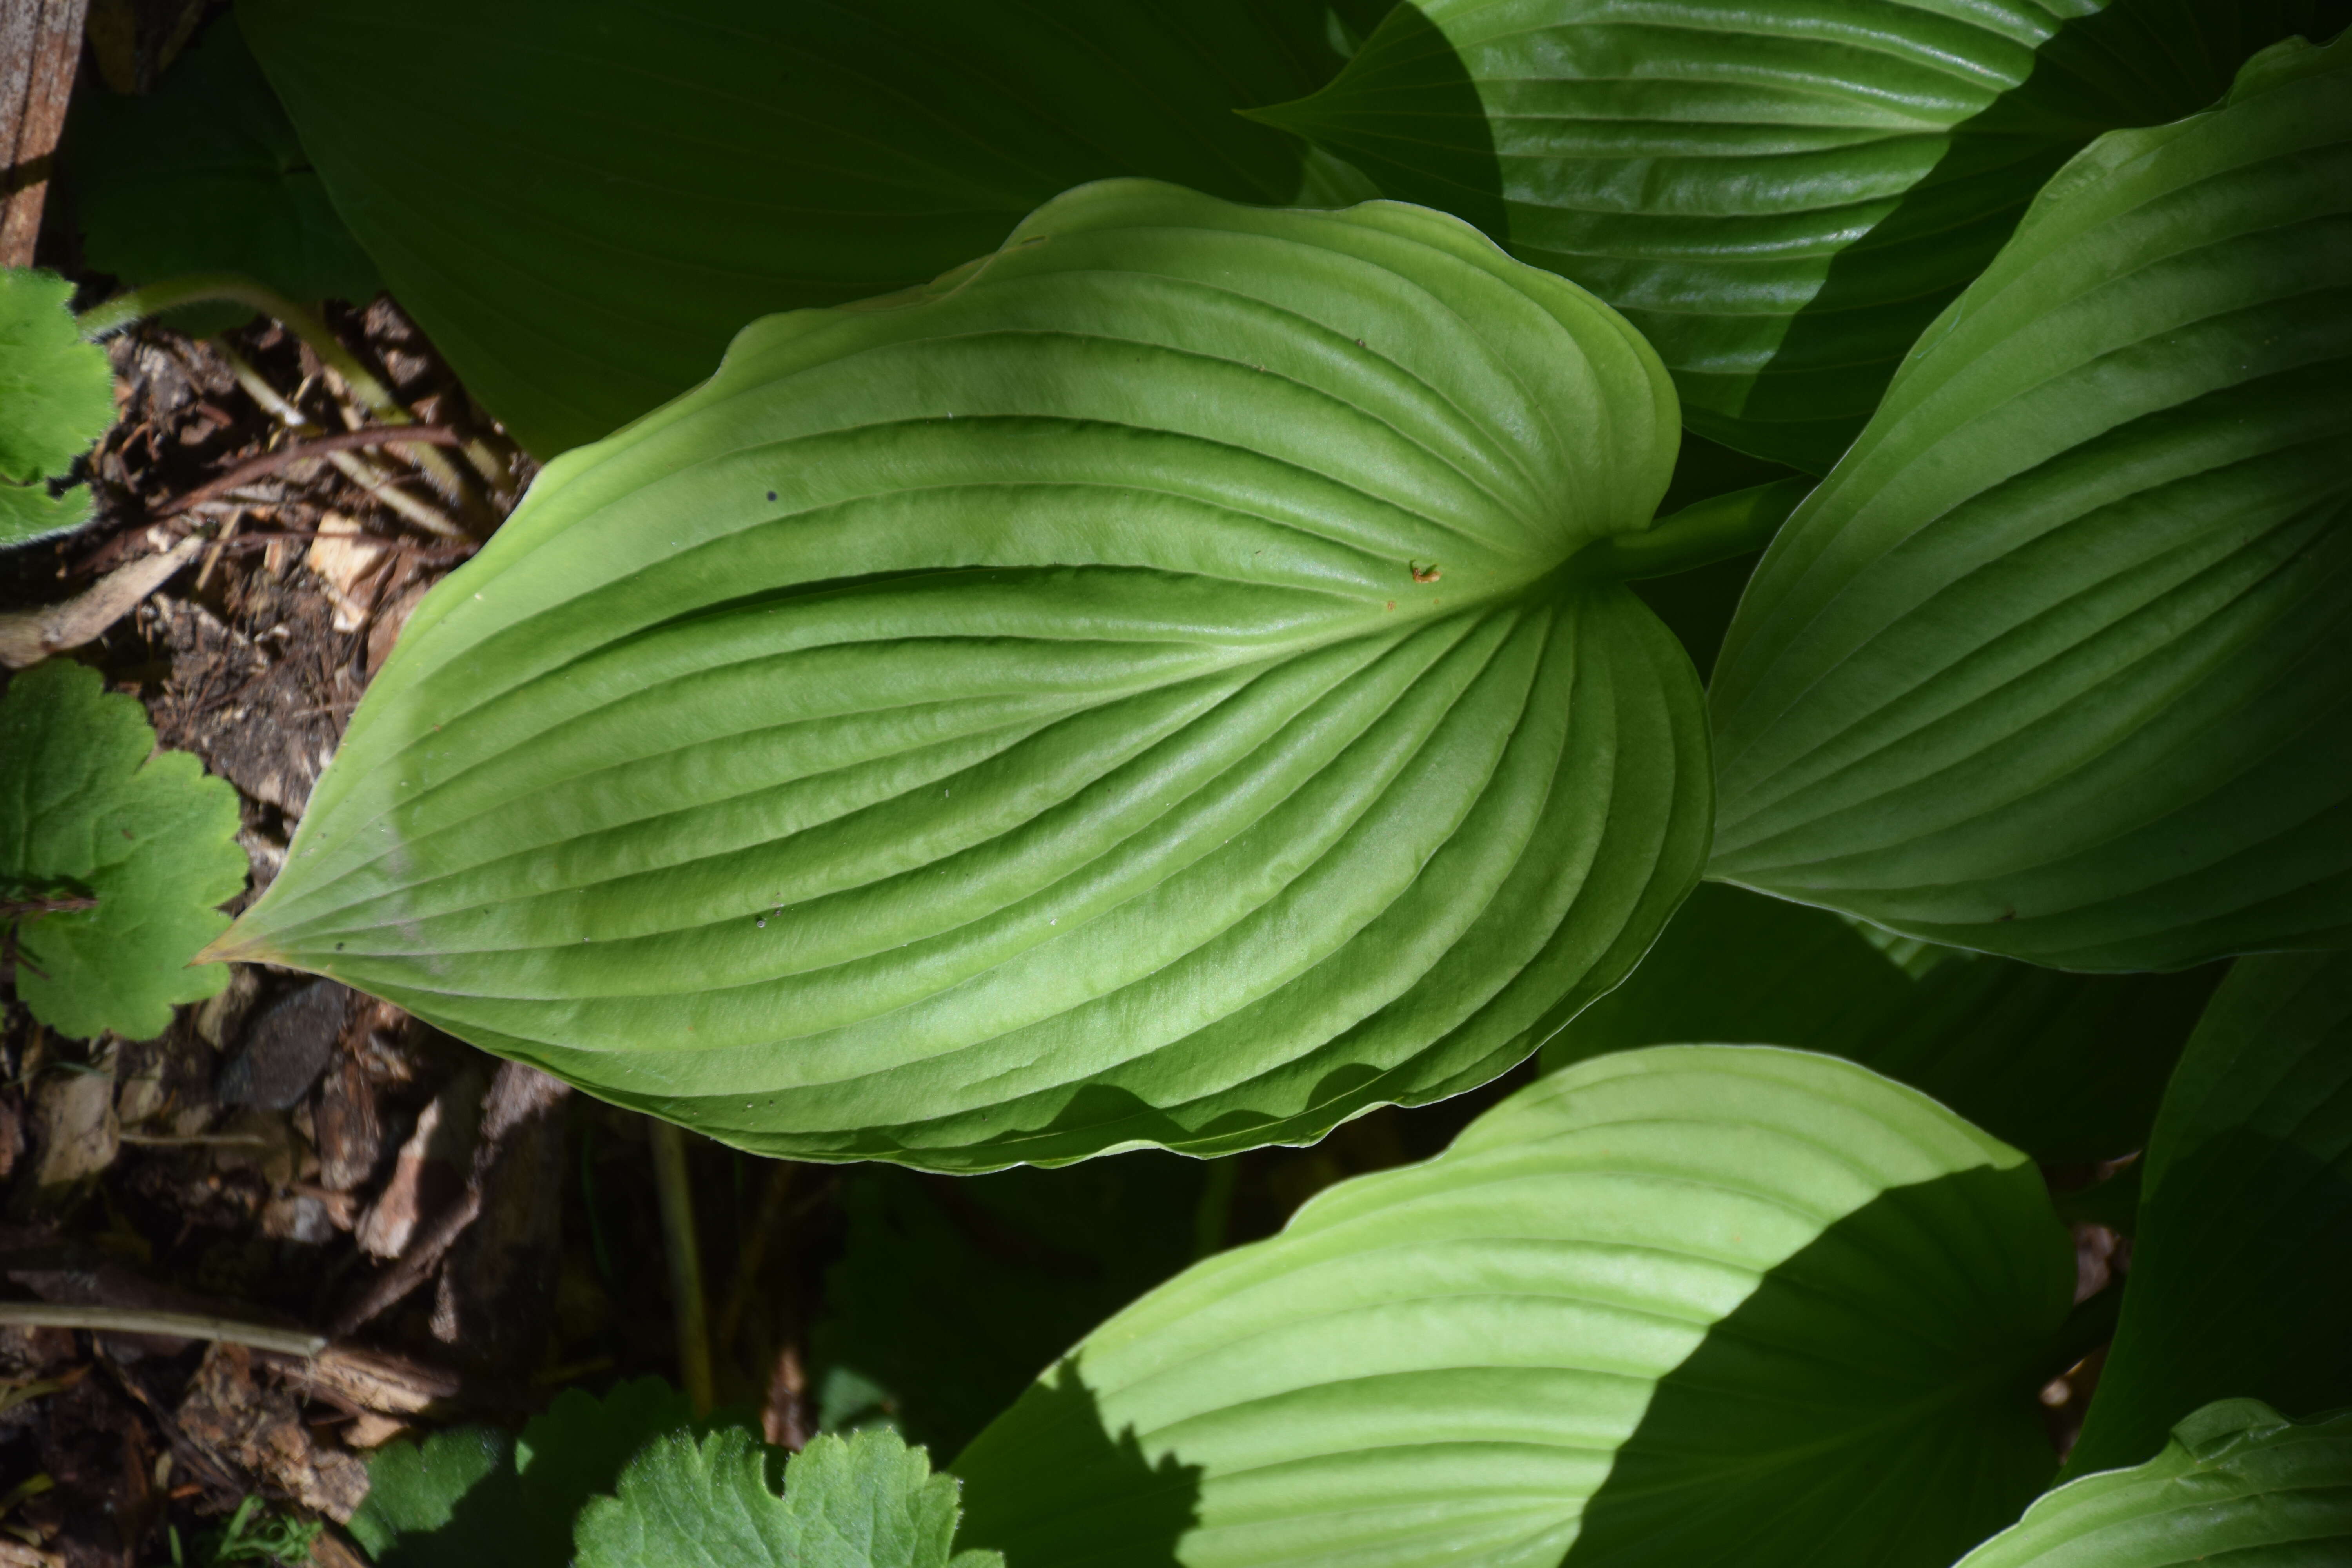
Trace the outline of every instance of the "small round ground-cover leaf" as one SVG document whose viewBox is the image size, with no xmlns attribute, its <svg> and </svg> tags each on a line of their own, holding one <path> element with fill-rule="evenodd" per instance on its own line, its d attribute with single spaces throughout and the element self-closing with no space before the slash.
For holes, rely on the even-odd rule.
<svg viewBox="0 0 2352 1568">
<path fill-rule="evenodd" d="M 491 544 L 424 604 L 360 710 L 274 886 L 221 949 L 323 972 L 391 998 L 460 1037 L 741 1146 L 803 1159 L 886 1158 L 956 1170 L 1062 1161 L 1150 1142 L 1206 1153 L 1314 1137 L 1373 1104 L 1436 1099 L 1501 1072 L 1628 970 L 1696 879 L 1709 829 L 1702 700 L 1687 657 L 1637 599 L 1570 559 L 1602 536 L 1644 530 L 1667 481 L 1676 431 L 1671 386 L 1647 346 L 1608 308 L 1440 214 L 1380 202 L 1336 214 L 1255 210 L 1147 182 L 1107 182 L 1050 203 L 999 253 L 903 297 L 755 323 L 707 386 L 547 471 Z"/>
<path fill-rule="evenodd" d="M 134 288 L 184 274 L 227 271 L 249 276 L 294 300 L 367 301 L 382 289 L 373 264 L 337 216 L 320 177 L 310 166 L 292 126 L 247 48 L 233 15 L 215 20 L 198 42 L 174 61 L 152 93 L 140 98 L 92 89 L 77 95 L 67 148 L 68 166 L 89 264 Z M 249 313 L 234 307 L 201 306 L 173 313 L 169 323 L 194 332 L 235 324 Z"/>
<path fill-rule="evenodd" d="M 2114 1342 L 2070 1466 L 2074 1471 L 2137 1463 L 2151 1455 L 2184 1414 L 2217 1398 L 2258 1397 L 2298 1416 L 2352 1405 L 2352 1341 L 2344 1331 L 2352 1302 L 2352 954 L 2294 953 L 2242 958 L 2216 994 L 2178 1067 L 2147 1151 L 2132 1267 Z"/>
<path fill-rule="evenodd" d="M 1838 1058 L 1768 1047 L 1664 1047 L 1592 1059 L 1540 1081 L 1483 1117 L 1438 1159 L 1342 1183 L 1308 1202 L 1278 1237 L 1199 1263 L 1100 1327 L 960 1457 L 970 1540 L 1029 1568 L 1106 1562 L 1180 1563 L 1192 1568 L 1380 1563 L 1394 1568 L 1738 1563 L 1754 1568 L 1940 1568 L 2018 1514 L 2055 1467 L 2033 1400 L 2034 1364 L 2072 1300 L 2073 1254 L 2033 1164 L 1915 1091 Z"/>
<path fill-rule="evenodd" d="M 113 422 L 112 374 L 104 351 L 82 339 L 70 309 L 75 285 L 49 271 L 0 268 L 0 547 L 76 525 L 88 516 L 89 494 L 80 488 L 53 499 L 45 481 L 61 476 Z"/>
<path fill-rule="evenodd" d="M 2352 1560 L 2352 1412 L 2305 1423 L 2292 1422 L 2257 1400 L 2231 1399 L 2207 1405 L 2179 1423 L 2161 1454 L 2136 1468 L 2083 1477 L 2038 1500 L 2021 1521 L 1964 1558 L 1958 1568 L 2183 1568 L 2200 1563 L 2226 1563 L 2231 1568 L 2321 1568 Z"/>
<path fill-rule="evenodd" d="M 631 0 L 246 0 L 236 14 L 346 222 L 476 396 L 541 457 L 597 438 L 701 380 L 743 323 L 776 310 L 841 303 L 920 283 L 994 246 L 1034 206 L 1087 180 L 1140 175 L 1256 204 L 1299 200 L 1310 172 L 1297 140 L 1234 112 L 1310 92 L 1337 68 L 1321 0 L 858 0 L 857 5 L 686 0 L 651 11 Z"/>
<path fill-rule="evenodd" d="M 216 994 L 229 976 L 220 964 L 189 967 L 193 955 L 230 923 L 217 907 L 244 889 L 248 863 L 235 837 L 240 823 L 236 793 L 186 752 L 155 752 L 155 736 L 135 699 L 106 692 L 97 671 L 54 658 L 14 677 L 0 701 L 0 903 L 17 928 L 16 994 L 36 1017 L 68 1037 L 89 1037 L 109 1030 L 131 1039 L 150 1039 L 169 1026 L 173 1005 Z"/>
<path fill-rule="evenodd" d="M 1397 5 L 1335 81 L 1309 99 L 1260 114 L 1352 161 L 1389 194 L 1473 217 L 1519 257 L 1580 281 L 1629 315 L 1673 369 L 1692 428 L 1745 449 L 1823 473 L 1861 428 L 1916 335 L 1997 253 L 2043 181 L 2102 132 L 2161 123 L 2210 106 L 2252 52 L 2294 33 L 2326 37 L 2352 18 L 2342 0 L 1829 0 L 1769 6 L 1736 0 L 1427 0 Z"/>
<path fill-rule="evenodd" d="M 1717 882 L 1695 890 L 1630 979 L 1580 1014 L 1543 1047 L 1547 1070 L 1607 1052 L 1652 1044 L 1699 1041 L 1785 1045 L 1844 1057 L 1920 1089 L 2042 1162 L 2066 1163 L 2106 1160 L 2144 1149 L 2166 1082 L 2225 965 L 2161 974 L 2084 975 L 1893 938 L 1915 952 L 1907 964 L 1848 918 Z"/>
<path fill-rule="evenodd" d="M 1997 261 L 1923 337 L 1864 437 L 1779 533 L 1741 603 L 1712 683 L 1720 803 L 1712 877 L 1844 911 L 1918 938 L 2082 970 L 2168 969 L 2236 952 L 2352 942 L 2352 40 L 2320 47 L 2285 44 L 2250 65 L 2225 107 L 2161 129 L 2107 136 L 2055 178 Z"/>
</svg>

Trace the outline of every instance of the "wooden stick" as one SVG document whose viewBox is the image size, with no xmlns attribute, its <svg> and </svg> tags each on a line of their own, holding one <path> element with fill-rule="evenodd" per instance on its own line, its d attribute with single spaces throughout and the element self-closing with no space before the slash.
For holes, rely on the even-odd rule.
<svg viewBox="0 0 2352 1568">
<path fill-rule="evenodd" d="M 0 268 L 33 266 L 56 146 L 64 125 L 82 41 L 86 0 L 0 0 Z"/>
<path fill-rule="evenodd" d="M 318 1355 L 328 1345 L 327 1336 L 197 1314 L 73 1304 L 0 1302 L 0 1326 L 60 1328 L 224 1342 L 307 1358 Z"/>
</svg>

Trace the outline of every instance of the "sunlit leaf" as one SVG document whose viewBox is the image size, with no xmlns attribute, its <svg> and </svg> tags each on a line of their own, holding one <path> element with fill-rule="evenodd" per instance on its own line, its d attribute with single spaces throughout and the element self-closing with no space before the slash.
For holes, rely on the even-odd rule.
<svg viewBox="0 0 2352 1568">
<path fill-rule="evenodd" d="M 1990 270 L 1927 332 L 1857 446 L 1780 531 L 1741 604 L 1712 684 L 1721 797 L 1712 876 L 1859 916 L 1918 938 L 2080 969 L 2163 969 L 2239 952 L 2352 942 L 2352 41 L 2283 47 L 2251 66 L 2227 107 L 2166 128 L 2105 137 L 2056 178 Z"/>
<path fill-rule="evenodd" d="M 236 793 L 189 753 L 155 751 L 155 736 L 135 698 L 107 692 L 98 672 L 65 660 L 50 660 L 14 677 L 0 701 L 0 925 L 16 928 L 16 994 L 35 1017 L 70 1038 L 91 1037 L 108 1030 L 132 1039 L 150 1039 L 169 1026 L 173 1005 L 215 995 L 229 978 L 225 966 L 189 967 L 195 952 L 229 923 L 217 907 L 244 889 L 248 862 L 235 838 L 240 819 Z"/>
<path fill-rule="evenodd" d="M 1004 1568 L 992 1552 L 950 1552 L 958 1513 L 956 1481 L 930 1472 L 926 1456 L 887 1431 L 817 1438 L 782 1467 L 781 1496 L 767 1479 L 771 1458 L 782 1458 L 740 1430 L 729 1428 L 698 1440 L 685 1435 L 658 1437 L 621 1474 L 617 1497 L 590 1501 L 577 1524 L 577 1568 Z"/>
<path fill-rule="evenodd" d="M 1151 1142 L 1204 1153 L 1314 1137 L 1373 1104 L 1435 1099 L 1502 1072 L 1631 966 L 1694 880 L 1708 832 L 1701 700 L 1688 659 L 1640 602 L 1570 559 L 1604 536 L 1642 533 L 1666 483 L 1675 432 L 1670 384 L 1624 322 L 1571 285 L 1511 261 L 1458 221 L 1387 203 L 1331 214 L 1251 210 L 1140 181 L 1093 185 L 1045 207 L 999 255 L 898 300 L 755 324 L 709 384 L 612 439 L 553 464 L 488 548 L 425 602 L 359 710 L 274 885 L 224 946 L 368 987 L 466 1038 L 742 1146 L 808 1159 L 879 1157 L 959 1170 L 1067 1160 Z"/>
<path fill-rule="evenodd" d="M 1822 473 L 1860 429 L 1915 336 L 1998 251 L 2039 186 L 2101 132 L 2167 121 L 2211 105 L 2252 51 L 2295 32 L 2326 37 L 2352 14 L 2339 0 L 1825 0 L 1759 6 L 1747 0 L 1427 0 L 1397 6 L 1331 86 L 1259 117 L 1307 136 L 1368 173 L 1384 192 L 1472 217 L 1521 258 L 1581 282 L 1627 313 L 1673 369 L 1693 429 Z"/>
<path fill-rule="evenodd" d="M 2352 1561 L 2352 1412 L 2304 1426 L 2290 1422 L 2257 1400 L 2234 1399 L 2210 1405 L 2180 1422 L 2162 1453 L 2137 1468 L 2084 1477 L 2043 1497 L 2018 1523 L 1966 1557 L 1958 1568 L 2181 1568 L 2197 1563 L 2221 1563 L 2232 1568 L 2304 1568 Z"/>
<path fill-rule="evenodd" d="M 1098 1329 L 955 1462 L 967 1485 L 966 1538 L 1026 1568 L 1092 1563 L 1218 1565 L 1744 1564 L 1746 1568 L 1940 1568 L 2017 1514 L 2054 1468 L 2032 1391 L 2045 1344 L 2072 1299 L 2073 1252 L 2032 1163 L 1916 1093 L 1834 1058 L 1760 1047 L 1659 1047 L 1582 1062 L 1506 1100 L 1433 1162 L 1349 1180 L 1313 1199 L 1278 1237 L 1198 1264 Z"/>
<path fill-rule="evenodd" d="M 2214 1398 L 2252 1395 L 2299 1416 L 2352 1405 L 2352 1338 L 2344 1331 L 2352 1302 L 2352 956 L 2297 953 L 2240 960 L 2199 1026 L 2169 1088 L 2146 1159 L 2132 1266 L 2115 1342 L 2070 1466 L 2076 1471 L 2139 1462 L 2154 1453 L 2171 1424 Z"/>
<path fill-rule="evenodd" d="M 864 0 L 853 5 L 689 0 L 654 12 L 625 0 L 242 0 L 236 13 L 351 228 L 475 395 L 542 456 L 596 438 L 702 379 L 739 327 L 770 311 L 839 303 L 912 285 L 997 246 L 1029 210 L 1071 186 L 1108 176 L 1150 176 L 1236 200 L 1280 204 L 1321 194 L 1297 141 L 1234 112 L 1310 91 L 1337 68 L 1321 0 Z"/>
<path fill-rule="evenodd" d="M 2052 1163 L 2104 1160 L 2143 1149 L 2168 1078 L 2223 965 L 2167 974 L 2087 977 L 1942 947 L 1923 950 L 1908 968 L 1845 917 L 1711 882 L 1695 891 L 1630 979 L 1580 1014 L 1543 1048 L 1547 1069 L 1633 1046 L 1693 1041 L 1789 1045 L 1845 1057 L 1921 1089 L 2002 1139 Z"/>
<path fill-rule="evenodd" d="M 69 308 L 76 286 L 53 273 L 27 268 L 0 268 L 0 547 L 74 526 L 87 518 L 90 500 L 85 489 L 52 498 L 44 480 L 64 476 L 74 461 L 112 424 L 114 416 L 111 372 L 104 351 L 82 340 Z"/>
</svg>

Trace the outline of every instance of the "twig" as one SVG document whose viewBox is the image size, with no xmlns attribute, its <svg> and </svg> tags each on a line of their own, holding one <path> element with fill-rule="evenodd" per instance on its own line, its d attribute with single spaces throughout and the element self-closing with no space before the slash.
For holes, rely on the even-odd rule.
<svg viewBox="0 0 2352 1568">
<path fill-rule="evenodd" d="M 398 1262 L 373 1279 L 337 1318 L 332 1326 L 337 1337 L 346 1337 L 412 1292 L 429 1277 L 461 1234 L 479 1216 L 481 1202 L 478 1189 L 470 1185 L 463 1195 L 441 1214 L 428 1228 L 412 1238 Z"/>
<path fill-rule="evenodd" d="M 47 1327 L 224 1342 L 308 1358 L 317 1356 L 329 1343 L 325 1335 L 247 1323 L 206 1315 L 73 1304 L 0 1302 L 0 1327 Z"/>
<path fill-rule="evenodd" d="M 334 450 L 324 454 L 325 459 L 375 498 L 428 531 L 446 537 L 463 539 L 471 537 L 458 525 L 430 506 L 397 489 L 397 478 L 383 471 L 352 451 Z M 278 393 L 257 369 L 224 342 L 218 347 L 239 384 L 260 405 L 289 427 L 310 426 L 313 423 L 299 408 Z"/>
<path fill-rule="evenodd" d="M 94 640 L 179 571 L 203 547 L 204 540 L 191 537 L 160 555 L 142 558 L 113 570 L 86 592 L 62 604 L 30 611 L 0 613 L 0 665 L 24 668 L 58 651 Z"/>
<path fill-rule="evenodd" d="M 699 1417 L 707 1415 L 713 1405 L 713 1386 L 706 1305 L 682 1131 L 673 1123 L 651 1118 L 651 1153 L 671 1287 L 681 1384 Z"/>
<path fill-rule="evenodd" d="M 342 380 L 355 399 L 384 424 L 406 425 L 415 422 L 406 406 L 341 343 L 313 311 L 250 278 L 230 273 L 207 273 L 171 279 L 121 294 L 81 314 L 77 321 L 84 336 L 97 342 L 144 319 L 184 305 L 205 302 L 232 302 L 274 318 L 310 346 L 324 366 Z M 419 453 L 413 460 L 447 497 L 471 511 L 477 500 L 456 467 L 436 453 Z"/>
<path fill-rule="evenodd" d="M 297 442 L 251 458 L 177 500 L 167 501 L 154 515 L 167 518 L 204 501 L 218 497 L 247 481 L 279 470 L 296 462 L 341 452 L 406 443 L 456 446 L 463 440 L 457 432 L 446 426 L 371 426 Z"/>
</svg>

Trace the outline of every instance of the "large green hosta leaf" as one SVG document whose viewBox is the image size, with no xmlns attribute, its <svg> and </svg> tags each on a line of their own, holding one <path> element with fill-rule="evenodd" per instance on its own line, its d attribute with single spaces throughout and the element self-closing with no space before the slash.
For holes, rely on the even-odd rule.
<svg viewBox="0 0 2352 1568">
<path fill-rule="evenodd" d="M 2105 1160 L 2143 1149 L 2168 1078 L 2225 965 L 2167 974 L 2086 976 L 1869 933 L 1839 915 L 1708 882 L 1686 900 L 1632 978 L 1580 1015 L 1543 1047 L 1547 1069 L 1629 1047 L 1698 1040 L 1793 1046 L 1844 1057 L 1919 1089 L 2041 1161 Z"/>
<path fill-rule="evenodd" d="M 905 297 L 752 326 L 709 384 L 613 438 L 553 464 L 488 549 L 423 605 L 360 710 L 277 881 L 226 947 L 332 974 L 392 998 L 461 1037 L 743 1145 L 807 1158 L 882 1157 L 957 1169 L 1062 1161 L 1141 1142 L 1210 1152 L 1317 1135 L 1370 1104 L 1433 1099 L 1500 1072 L 1631 966 L 1696 879 L 1709 832 L 1703 713 L 1689 659 L 1630 592 L 1567 563 L 1587 542 L 1645 529 L 1672 467 L 1674 395 L 1654 354 L 1608 309 L 1439 214 L 1382 203 L 1332 215 L 1246 209 L 1154 184 L 1089 186 L 1043 208 L 1000 254 Z"/>
<path fill-rule="evenodd" d="M 1836 1058 L 1776 1049 L 1682 1046 L 1599 1058 L 1542 1080 L 1479 1120 L 1439 1159 L 1343 1183 L 1309 1202 L 1277 1237 L 1198 1264 L 1098 1329 L 955 1462 L 967 1485 L 966 1539 L 1026 1568 L 1181 1563 L 1192 1568 L 1323 1564 L 1651 1568 L 1940 1568 L 2016 1515 L 2054 1468 L 2032 1396 L 2038 1361 L 2072 1299 L 2073 1251 L 2030 1163 L 1916 1093 Z"/>
<path fill-rule="evenodd" d="M 998 244 L 1030 209 L 1078 183 L 1125 174 L 1163 179 L 1239 201 L 1286 203 L 1316 186 L 1295 140 L 1234 113 L 1313 89 L 1336 68 L 1320 0 L 688 0 L 653 9 L 626 0 L 243 0 L 236 13 L 345 221 L 478 397 L 541 456 L 595 438 L 701 380 L 740 325 L 770 311 L 839 303 L 919 283 Z"/>
<path fill-rule="evenodd" d="M 2237 952 L 2352 941 L 2352 40 L 2320 48 L 2287 45 L 2250 67 L 2226 108 L 2166 128 L 2106 137 L 2055 179 L 1998 261 L 1922 338 L 1865 435 L 1776 537 L 1739 608 L 1713 679 L 1720 811 L 1712 876 L 1846 911 L 1920 938 L 2086 970 L 2171 967 Z"/>
<path fill-rule="evenodd" d="M 2257 1400 L 2233 1399 L 2206 1406 L 2180 1423 L 2162 1454 L 2134 1468 L 2084 1477 L 2038 1500 L 2021 1521 L 1966 1557 L 1958 1568 L 2184 1568 L 2196 1563 L 2221 1563 L 2231 1568 L 2321 1568 L 2352 1560 L 2352 1412 L 2305 1426 L 2290 1422 Z"/>
<path fill-rule="evenodd" d="M 2165 122 L 2211 105 L 2252 51 L 2295 31 L 2326 37 L 2352 15 L 2342 0 L 1826 0 L 1759 5 L 1749 0 L 1426 0 L 1397 6 L 1334 83 L 1308 100 L 1259 114 L 1351 160 L 1387 192 L 1472 217 L 1521 258 L 1573 278 L 1623 310 L 1658 347 L 1675 376 L 1695 430 L 1822 473 L 1856 434 L 1919 330 L 1994 257 L 2044 179 L 2102 132 Z"/>
<path fill-rule="evenodd" d="M 2170 1424 L 2213 1398 L 2252 1394 L 2300 1416 L 2352 1404 L 2352 956 L 2295 954 L 2242 959 L 2213 999 L 2169 1087 L 2147 1152 L 2131 1272 L 2116 1339 L 2071 1465 L 2078 1470 L 2136 1463 L 2156 1451 Z"/>
</svg>

